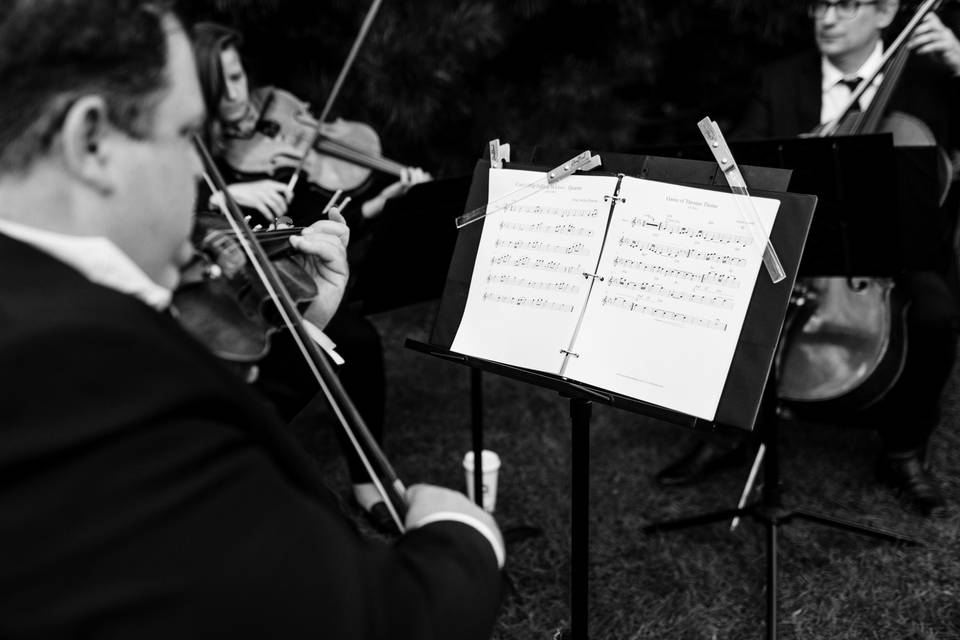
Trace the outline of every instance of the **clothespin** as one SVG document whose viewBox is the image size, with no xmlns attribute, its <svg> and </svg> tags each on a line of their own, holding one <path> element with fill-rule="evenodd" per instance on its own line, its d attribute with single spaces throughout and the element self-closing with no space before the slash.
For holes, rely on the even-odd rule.
<svg viewBox="0 0 960 640">
<path fill-rule="evenodd" d="M 504 162 L 510 162 L 510 143 L 500 144 L 499 138 L 488 141 L 490 158 L 491 168 L 501 169 Z"/>
</svg>

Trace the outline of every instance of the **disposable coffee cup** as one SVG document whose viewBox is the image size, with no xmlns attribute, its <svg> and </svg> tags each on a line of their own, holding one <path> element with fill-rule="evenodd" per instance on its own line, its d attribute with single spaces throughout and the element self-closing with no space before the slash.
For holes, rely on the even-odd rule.
<svg viewBox="0 0 960 640">
<path fill-rule="evenodd" d="M 482 496 L 483 508 L 487 511 L 492 513 L 495 509 L 498 473 L 501 463 L 499 456 L 495 452 L 488 450 L 482 450 Z M 464 456 L 463 463 L 468 497 L 472 502 L 476 502 L 474 486 L 474 451 L 469 451 Z"/>
</svg>

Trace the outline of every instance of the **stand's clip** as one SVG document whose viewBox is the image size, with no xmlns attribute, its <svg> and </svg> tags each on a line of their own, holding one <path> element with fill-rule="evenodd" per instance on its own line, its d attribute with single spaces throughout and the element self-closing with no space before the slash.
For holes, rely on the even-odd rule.
<svg viewBox="0 0 960 640">
<path fill-rule="evenodd" d="M 765 229 L 754 204 L 750 197 L 744 178 L 716 122 L 707 117 L 698 122 L 698 126 L 721 169 L 735 197 L 737 207 L 746 220 L 752 237 L 757 246 L 764 246 L 763 261 L 774 284 L 786 278 L 785 272 L 769 237 L 769 232 Z"/>
<path fill-rule="evenodd" d="M 595 156 L 589 151 L 584 151 L 546 173 L 544 177 L 516 189 L 482 206 L 472 210 L 456 218 L 456 228 L 461 228 L 498 210 L 503 210 L 515 205 L 524 199 L 537 193 L 539 189 L 549 184 L 553 184 L 578 171 L 589 171 L 601 165 L 601 156 Z M 503 158 L 501 154 L 503 147 L 507 147 L 507 154 L 509 154 L 509 145 L 500 145 L 498 139 L 489 142 L 491 162 L 491 168 L 494 168 L 494 157 L 500 153 L 500 160 L 509 161 L 509 157 Z"/>
<path fill-rule="evenodd" d="M 503 165 L 503 162 L 510 162 L 510 144 L 508 143 L 500 144 L 499 138 L 488 141 L 491 167 L 493 169 L 501 169 Z"/>
<path fill-rule="evenodd" d="M 547 181 L 549 185 L 559 181 L 577 171 L 588 171 L 602 164 L 600 156 L 593 156 L 589 150 L 581 153 L 562 164 L 557 166 L 547 174 Z"/>
</svg>

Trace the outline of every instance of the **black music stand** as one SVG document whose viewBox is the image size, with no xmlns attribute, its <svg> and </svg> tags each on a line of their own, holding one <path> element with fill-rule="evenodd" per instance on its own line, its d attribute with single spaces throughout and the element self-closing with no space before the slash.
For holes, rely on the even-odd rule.
<svg viewBox="0 0 960 640">
<path fill-rule="evenodd" d="M 811 195 L 757 191 L 758 195 L 776 198 L 782 203 L 771 235 L 787 274 L 786 281 L 773 285 L 764 269 L 760 271 L 714 421 L 708 421 L 594 387 L 573 382 L 557 376 L 455 353 L 449 350 L 462 319 L 483 222 L 469 225 L 460 231 L 449 272 L 447 283 L 429 344 L 407 339 L 408 348 L 470 367 L 474 371 L 486 371 L 553 390 L 569 400 L 572 432 L 571 443 L 571 551 L 570 622 L 562 636 L 579 640 L 587 638 L 589 543 L 588 539 L 589 497 L 589 431 L 592 403 L 599 402 L 690 428 L 713 429 L 718 423 L 750 431 L 757 418 L 765 386 L 816 201 Z M 694 186 L 726 190 L 724 179 L 714 163 L 647 156 L 611 156 L 602 153 L 604 170 Z M 489 162 L 480 162 L 477 166 L 467 203 L 468 210 L 486 203 Z M 789 172 L 744 168 L 746 176 L 767 176 L 771 183 L 782 188 Z M 482 447 L 482 435 L 474 431 L 474 447 Z M 566 156 L 546 166 L 531 167 L 544 170 L 570 157 Z M 532 168 L 513 164 L 510 168 Z M 479 410 L 474 404 L 475 420 Z"/>
<path fill-rule="evenodd" d="M 927 163 L 898 161 L 888 135 L 826 139 L 798 139 L 740 143 L 734 154 L 741 162 L 741 154 L 750 161 L 763 160 L 795 169 L 791 183 L 825 196 L 818 203 L 817 215 L 811 229 L 799 271 L 803 276 L 891 276 L 900 272 L 905 264 L 924 265 L 928 259 L 915 247 L 930 235 L 930 226 L 914 223 L 908 234 L 899 214 L 897 184 L 898 171 L 919 169 L 923 175 Z M 777 638 L 778 528 L 793 521 L 804 521 L 871 537 L 892 543 L 921 544 L 919 540 L 887 529 L 867 526 L 850 520 L 828 516 L 803 509 L 784 509 L 780 487 L 778 436 L 777 430 L 780 404 L 776 396 L 776 371 L 774 366 L 767 382 L 759 428 L 760 439 L 766 448 L 762 492 L 759 500 L 743 508 L 729 509 L 647 525 L 646 532 L 669 531 L 748 516 L 765 526 L 767 545 L 767 638 Z"/>
</svg>

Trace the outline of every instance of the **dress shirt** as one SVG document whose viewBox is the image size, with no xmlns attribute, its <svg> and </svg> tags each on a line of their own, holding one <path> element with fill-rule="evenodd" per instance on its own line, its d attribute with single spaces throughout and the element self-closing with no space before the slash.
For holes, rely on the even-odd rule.
<svg viewBox="0 0 960 640">
<path fill-rule="evenodd" d="M 172 291 L 157 284 L 135 263 L 108 238 L 97 236 L 78 236 L 63 234 L 0 219 L 0 232 L 27 244 L 55 258 L 77 270 L 92 282 L 135 297 L 160 312 L 168 307 L 172 298 Z"/>
<path fill-rule="evenodd" d="M 879 68 L 882 60 L 883 54 L 882 44 L 878 41 L 874 50 L 857 71 L 851 74 L 846 75 L 836 67 L 825 57 L 821 57 L 822 79 L 822 94 L 820 124 L 833 121 L 840 116 L 843 108 L 848 102 L 853 92 L 841 81 L 857 78 L 865 80 Z M 882 80 L 884 74 L 878 74 L 871 85 L 864 92 L 859 100 L 861 109 L 866 109 L 875 95 L 877 88 Z"/>
</svg>

